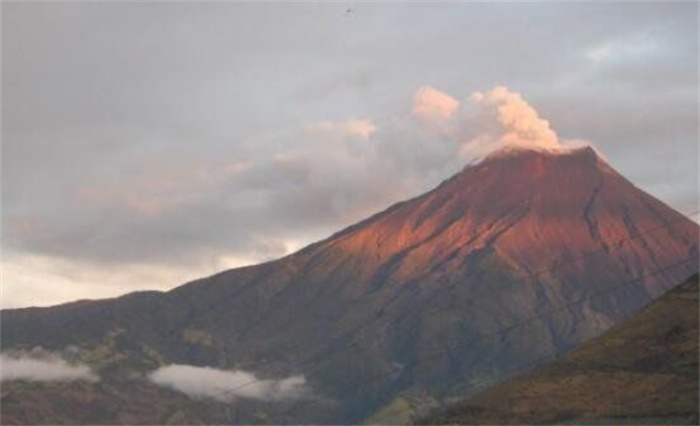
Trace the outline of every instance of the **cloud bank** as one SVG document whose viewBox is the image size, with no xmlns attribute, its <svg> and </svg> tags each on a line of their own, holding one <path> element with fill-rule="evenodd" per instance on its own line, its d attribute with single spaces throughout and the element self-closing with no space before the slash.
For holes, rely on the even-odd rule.
<svg viewBox="0 0 700 426">
<path fill-rule="evenodd" d="M 13 381 L 17 380 L 41 382 L 68 381 L 97 381 L 98 377 L 88 366 L 69 362 L 57 354 L 41 351 L 33 351 L 28 353 L 24 352 L 7 354 L 0 354 L 0 381 Z"/>
<path fill-rule="evenodd" d="M 157 161 L 118 180 L 81 182 L 70 194 L 73 216 L 59 220 L 60 214 L 12 217 L 6 219 L 9 240 L 33 252 L 33 258 L 8 259 L 6 273 L 29 289 L 41 284 L 26 281 L 40 263 L 43 281 L 79 281 L 102 282 L 104 291 L 121 288 L 113 271 L 131 271 L 130 278 L 146 280 L 145 271 L 164 288 L 225 269 L 279 257 L 397 202 L 428 190 L 470 163 L 499 148 L 561 149 L 565 144 L 522 96 L 502 85 L 461 99 L 431 86 L 421 86 L 415 91 L 402 113 L 381 119 L 361 118 L 333 121 L 306 122 L 292 128 L 238 144 L 238 152 L 228 157 L 207 159 L 187 158 L 167 167 Z M 66 299 L 71 299 L 80 286 L 62 285 Z M 54 278 L 45 276 L 53 263 Z"/>
<path fill-rule="evenodd" d="M 241 370 L 222 370 L 209 367 L 199 367 L 190 365 L 172 364 L 158 369 L 149 375 L 149 380 L 158 385 L 177 390 L 193 398 L 210 398 L 226 402 L 239 398 L 255 399 L 269 401 L 275 401 L 300 398 L 307 394 L 306 383 L 304 378 L 300 376 L 295 376 L 279 380 L 258 380 L 255 375 Z"/>
<path fill-rule="evenodd" d="M 366 4 L 349 20 L 337 4 L 269 4 L 235 3 L 166 5 L 126 3 L 88 7 L 80 3 L 12 3 L 3 8 L 3 53 L 4 57 L 2 182 L 3 186 L 3 306 L 46 305 L 77 298 L 110 296 L 136 289 L 164 289 L 222 269 L 278 257 L 399 200 L 422 192 L 505 140 L 532 139 L 533 131 L 552 141 L 540 120 L 551 120 L 559 140 L 578 137 L 595 141 L 624 176 L 682 211 L 695 210 L 698 197 L 697 171 L 698 99 L 698 3 L 543 3 L 492 8 L 473 3 L 454 3 L 438 9 L 427 3 L 399 2 Z M 498 98 L 491 88 L 502 82 L 524 94 L 540 119 L 526 118 L 527 109 L 517 108 L 512 94 Z M 480 113 L 486 122 L 469 118 Z M 470 99 L 476 89 L 484 94 Z"/>
</svg>

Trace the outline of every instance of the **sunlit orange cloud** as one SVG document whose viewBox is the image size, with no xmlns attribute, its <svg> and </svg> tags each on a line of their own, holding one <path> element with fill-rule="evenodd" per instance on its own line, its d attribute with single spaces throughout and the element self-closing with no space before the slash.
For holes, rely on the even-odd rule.
<svg viewBox="0 0 700 426">
<path fill-rule="evenodd" d="M 345 122 L 345 126 L 346 130 L 350 133 L 359 135 L 365 138 L 369 138 L 369 136 L 377 130 L 376 126 L 372 122 L 368 120 L 350 120 Z"/>
<path fill-rule="evenodd" d="M 413 98 L 413 104 L 411 113 L 413 117 L 422 122 L 430 124 L 438 124 L 449 119 L 459 107 L 460 102 L 449 95 L 429 86 L 423 86 L 418 89 Z"/>
</svg>

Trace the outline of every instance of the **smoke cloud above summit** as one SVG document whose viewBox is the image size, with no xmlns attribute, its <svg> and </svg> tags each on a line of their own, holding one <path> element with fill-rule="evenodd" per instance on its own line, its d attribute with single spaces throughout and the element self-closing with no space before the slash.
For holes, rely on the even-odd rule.
<svg viewBox="0 0 700 426">
<path fill-rule="evenodd" d="M 471 104 L 462 118 L 465 122 L 463 127 L 466 134 L 472 136 L 467 144 L 472 146 L 486 143 L 486 147 L 478 147 L 484 150 L 496 149 L 502 147 L 518 147 L 548 149 L 562 148 L 560 142 L 554 131 L 550 129 L 549 122 L 540 117 L 537 111 L 529 104 L 523 98 L 520 94 L 511 92 L 506 86 L 498 86 L 485 93 L 477 92 L 469 97 Z"/>
<path fill-rule="evenodd" d="M 501 148 L 525 148 L 543 150 L 558 150 L 563 149 L 575 142 L 560 140 L 555 132 L 551 129 L 548 121 L 540 117 L 539 113 L 519 94 L 502 85 L 498 85 L 486 92 L 476 92 L 460 102 L 450 95 L 429 86 L 422 86 L 414 96 L 412 116 L 419 121 L 428 124 L 430 128 L 443 136 L 453 140 L 460 145 L 459 150 L 461 158 L 466 161 L 472 161 Z M 574 143 L 578 146 L 585 142 L 578 140 Z"/>
</svg>

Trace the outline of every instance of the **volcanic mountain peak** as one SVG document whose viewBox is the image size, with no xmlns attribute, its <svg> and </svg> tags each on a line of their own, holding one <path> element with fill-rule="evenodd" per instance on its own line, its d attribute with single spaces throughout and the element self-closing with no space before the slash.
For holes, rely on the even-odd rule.
<svg viewBox="0 0 700 426">
<path fill-rule="evenodd" d="M 484 160 L 527 153 L 533 153 L 556 156 L 561 155 L 570 155 L 584 152 L 596 154 L 594 149 L 590 146 L 568 147 L 562 145 L 554 148 L 550 147 L 544 147 L 537 145 L 506 145 L 493 151 L 485 156 Z"/>
<path fill-rule="evenodd" d="M 400 203 L 326 240 L 319 248 L 331 248 L 335 251 L 333 262 L 354 264 L 356 275 L 371 277 L 381 276 L 385 282 L 415 280 L 423 280 L 427 274 L 451 274 L 484 253 L 522 273 L 545 269 L 551 264 L 592 251 L 605 250 L 617 244 L 619 240 L 657 226 L 660 218 L 681 220 L 677 214 L 652 197 L 642 192 L 613 169 L 590 147 L 554 151 L 520 148 L 499 150 L 480 163 L 468 166 L 461 172 L 422 196 Z M 667 235 L 672 241 L 674 232 L 692 225 L 676 224 L 675 229 L 658 229 L 651 240 L 632 250 L 643 257 Z M 662 266 L 663 261 L 687 254 L 685 242 L 677 246 L 667 245 L 666 251 L 648 259 Z M 581 270 L 574 268 L 567 271 L 573 275 L 582 274 Z M 612 263 L 594 267 L 613 268 Z"/>
<path fill-rule="evenodd" d="M 545 168 L 550 162 L 563 161 L 568 165 L 577 165 L 580 167 L 586 167 L 595 166 L 601 171 L 614 172 L 614 170 L 592 146 L 575 147 L 545 148 L 535 146 L 524 146 L 516 145 L 514 146 L 506 146 L 492 152 L 481 159 L 466 165 L 463 172 L 477 166 L 502 162 L 510 163 L 513 166 L 519 163 L 528 164 L 532 166 L 539 162 L 539 168 Z"/>
<path fill-rule="evenodd" d="M 2 311 L 2 347 L 22 351 L 38 346 L 57 351 L 72 346 L 103 378 L 99 385 L 131 398 L 132 383 L 122 379 L 126 375 L 143 374 L 170 364 L 205 366 L 225 370 L 245 367 L 270 378 L 304 373 L 316 392 L 344 404 L 317 404 L 300 413 L 269 418 L 294 423 L 358 423 L 383 406 L 420 395 L 467 394 L 485 383 L 493 383 L 512 375 L 512 366 L 528 363 L 545 353 L 558 354 L 597 334 L 697 271 L 698 225 L 647 194 L 613 170 L 590 147 L 562 152 L 521 149 L 498 152 L 447 180 L 428 193 L 397 204 L 322 241 L 279 260 L 228 271 L 184 285 L 166 293 L 142 293 L 109 300 L 38 309 Z M 257 405 L 220 418 L 207 410 L 208 423 L 252 423 Z M 171 398 L 154 384 L 144 382 L 152 400 L 161 401 Z M 106 397 L 102 407 L 139 406 L 139 402 L 118 405 Z M 509 330 L 514 323 L 528 325 L 488 340 L 499 330 Z M 33 412 L 13 411 L 24 419 Z M 271 415 L 277 407 L 264 408 Z"/>
</svg>

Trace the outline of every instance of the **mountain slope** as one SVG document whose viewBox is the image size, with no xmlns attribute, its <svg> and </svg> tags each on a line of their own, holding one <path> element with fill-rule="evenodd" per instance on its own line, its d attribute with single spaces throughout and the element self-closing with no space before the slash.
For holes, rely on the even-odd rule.
<svg viewBox="0 0 700 426">
<path fill-rule="evenodd" d="M 137 293 L 114 299 L 2 312 L 3 349 L 30 349 L 36 345 L 56 352 L 73 345 L 109 384 L 171 363 L 249 370 L 267 378 L 304 374 L 315 393 L 326 398 L 271 419 L 275 422 L 315 421 L 349 423 L 361 421 L 386 405 L 405 398 L 430 400 L 458 381 L 453 394 L 463 395 L 512 375 L 508 366 L 534 360 L 543 353 L 560 353 L 601 332 L 698 270 L 698 226 L 625 180 L 589 148 L 563 154 L 532 151 L 501 152 L 465 170 L 424 195 L 396 205 L 329 238 L 274 262 L 232 270 L 165 292 Z M 497 338 L 480 338 L 537 315 L 543 318 Z M 635 284 L 589 299 L 606 288 L 634 280 Z M 586 301 L 546 317 L 547 312 L 580 300 Z"/>
<path fill-rule="evenodd" d="M 445 412 L 420 420 L 418 424 L 536 424 L 559 423 L 615 424 L 624 423 L 647 424 L 698 424 L 698 344 L 699 298 L 698 275 L 689 280 L 597 338 L 585 343 L 559 360 L 495 387 L 455 405 Z"/>
</svg>

